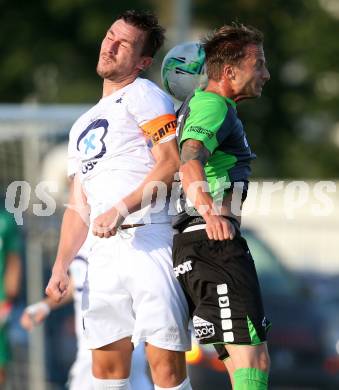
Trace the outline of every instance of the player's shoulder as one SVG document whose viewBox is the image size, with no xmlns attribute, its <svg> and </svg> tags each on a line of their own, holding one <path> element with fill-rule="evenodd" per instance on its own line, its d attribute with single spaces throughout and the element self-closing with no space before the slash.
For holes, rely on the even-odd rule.
<svg viewBox="0 0 339 390">
<path fill-rule="evenodd" d="M 228 110 L 228 106 L 226 102 L 225 98 L 215 93 L 209 92 L 204 91 L 200 89 L 197 89 L 192 97 L 189 101 L 188 104 L 190 112 L 190 116 L 197 117 L 201 117 L 208 118 L 211 120 L 219 120 L 225 117 Z"/>
<path fill-rule="evenodd" d="M 227 111 L 227 105 L 225 99 L 225 98 L 220 95 L 219 94 L 206 91 L 199 89 L 197 89 L 192 97 L 189 102 L 190 107 L 191 106 L 204 106 L 215 111 Z"/>
<path fill-rule="evenodd" d="M 159 92 L 165 95 L 166 95 L 160 88 L 156 83 L 148 79 L 144 78 L 138 77 L 133 84 L 134 88 L 137 90 L 141 91 L 145 91 L 149 92 L 150 91 Z"/>
<path fill-rule="evenodd" d="M 143 122 L 167 114 L 175 114 L 172 99 L 153 82 L 149 80 L 141 78 L 137 78 L 128 90 L 126 102 L 129 112 Z"/>
<path fill-rule="evenodd" d="M 153 97 L 157 99 L 161 99 L 162 100 L 171 102 L 171 98 L 154 82 L 145 78 L 138 77 L 134 82 L 131 89 L 129 90 L 131 98 L 135 100 L 139 98 L 148 98 Z"/>
</svg>

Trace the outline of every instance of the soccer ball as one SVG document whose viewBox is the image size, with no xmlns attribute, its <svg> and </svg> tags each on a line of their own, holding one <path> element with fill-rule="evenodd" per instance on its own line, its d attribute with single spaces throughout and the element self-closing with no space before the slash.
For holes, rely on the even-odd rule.
<svg viewBox="0 0 339 390">
<path fill-rule="evenodd" d="M 196 88 L 200 87 L 204 88 L 207 83 L 207 78 L 205 70 L 205 53 L 203 48 L 199 42 L 186 42 L 176 46 L 169 51 L 162 62 L 161 72 L 162 82 L 166 91 L 176 99 L 183 102 Z"/>
</svg>

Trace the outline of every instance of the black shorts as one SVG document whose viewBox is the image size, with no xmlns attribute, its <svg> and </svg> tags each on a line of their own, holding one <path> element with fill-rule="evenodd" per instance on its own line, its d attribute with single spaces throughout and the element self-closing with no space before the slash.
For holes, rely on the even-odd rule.
<svg viewBox="0 0 339 390">
<path fill-rule="evenodd" d="M 228 355 L 224 347 L 225 344 L 235 344 L 258 345 L 266 340 L 266 332 L 268 325 L 264 312 L 259 284 L 254 262 L 245 240 L 238 230 L 233 240 L 216 241 L 208 239 L 205 229 L 174 235 L 173 254 L 174 271 L 186 295 L 192 319 L 196 339 L 202 344 L 214 344 L 221 360 L 226 359 Z"/>
</svg>

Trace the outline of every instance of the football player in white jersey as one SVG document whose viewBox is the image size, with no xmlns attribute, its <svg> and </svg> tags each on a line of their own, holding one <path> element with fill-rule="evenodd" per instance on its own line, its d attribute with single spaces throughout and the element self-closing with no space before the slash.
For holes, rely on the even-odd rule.
<svg viewBox="0 0 339 390">
<path fill-rule="evenodd" d="M 172 271 L 171 249 L 173 233 L 170 223 L 168 194 L 179 165 L 179 160 L 175 136 L 176 121 L 172 101 L 154 83 L 139 77 L 139 73 L 150 66 L 154 55 L 164 41 L 164 31 L 154 15 L 146 12 L 126 11 L 109 28 L 102 42 L 96 73 L 103 78 L 103 97 L 98 103 L 76 121 L 70 132 L 68 156 L 68 173 L 71 178 L 70 199 L 63 218 L 58 251 L 50 280 L 45 292 L 57 302 L 67 293 L 69 282 L 67 270 L 71 261 L 83 243 L 89 230 L 95 240 L 88 261 L 88 275 L 83 294 L 83 328 L 87 346 L 92 350 L 92 365 L 94 389 L 129 389 L 130 364 L 133 347 L 144 341 L 155 389 L 169 389 L 182 390 L 192 389 L 187 377 L 184 351 L 190 350 L 190 336 L 188 332 L 188 309 L 186 299 Z M 87 220 L 89 215 L 90 229 Z"/>
</svg>

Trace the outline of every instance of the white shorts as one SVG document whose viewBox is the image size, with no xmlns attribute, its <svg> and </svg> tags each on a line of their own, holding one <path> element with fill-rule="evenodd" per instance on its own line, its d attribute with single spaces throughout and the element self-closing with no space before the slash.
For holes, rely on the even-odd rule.
<svg viewBox="0 0 339 390">
<path fill-rule="evenodd" d="M 95 349 L 129 336 L 136 346 L 142 340 L 160 348 L 177 351 L 185 351 L 190 349 L 190 335 L 188 329 L 188 306 L 183 292 L 173 272 L 171 251 L 173 234 L 173 230 L 169 224 L 151 224 L 130 229 L 119 231 L 117 235 L 108 239 L 97 238 L 94 243 L 88 259 L 88 274 L 84 287 L 82 304 L 84 333 L 88 348 Z"/>
</svg>

